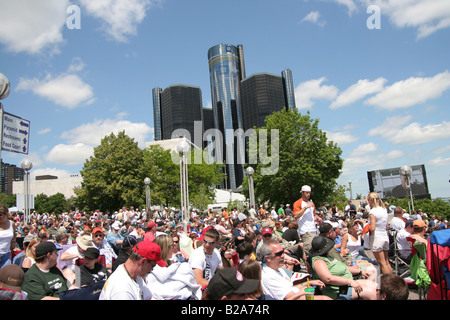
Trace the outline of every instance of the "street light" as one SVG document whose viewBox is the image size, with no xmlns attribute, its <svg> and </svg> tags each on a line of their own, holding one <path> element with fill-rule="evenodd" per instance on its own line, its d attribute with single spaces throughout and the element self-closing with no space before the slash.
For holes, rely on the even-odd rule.
<svg viewBox="0 0 450 320">
<path fill-rule="evenodd" d="M 182 139 L 177 146 L 177 151 L 180 156 L 180 177 L 181 199 L 182 221 L 185 234 L 187 232 L 187 227 L 189 219 L 189 205 L 188 182 L 188 172 L 186 155 L 190 148 L 189 145 L 185 139 Z"/>
<path fill-rule="evenodd" d="M 350 195 L 350 199 L 351 201 L 353 197 L 352 194 L 352 181 L 349 180 L 348 182 L 349 186 Z"/>
<path fill-rule="evenodd" d="M 248 176 L 249 195 L 250 201 L 250 208 L 252 208 L 252 206 L 255 206 L 255 201 L 254 188 L 254 184 L 253 179 L 254 169 L 251 167 L 247 167 L 246 172 Z"/>
<path fill-rule="evenodd" d="M 409 211 L 411 215 L 413 210 L 414 212 L 414 205 L 412 192 L 411 183 L 412 171 L 411 167 L 407 166 L 408 165 L 403 165 L 399 170 L 401 180 L 403 188 L 405 189 L 407 193 L 409 210 Z M 411 209 L 411 205 L 412 207 L 412 212 Z"/>
<path fill-rule="evenodd" d="M 148 213 L 150 210 L 151 205 L 150 198 L 150 178 L 146 177 L 144 180 L 145 185 L 146 201 L 146 207 Z"/>
<path fill-rule="evenodd" d="M 24 194 L 25 218 L 25 222 L 28 224 L 30 221 L 30 208 L 29 187 L 29 172 L 32 168 L 33 166 L 31 162 L 27 159 L 26 159 L 21 162 L 21 166 L 24 171 L 25 169 L 24 186 Z"/>
</svg>

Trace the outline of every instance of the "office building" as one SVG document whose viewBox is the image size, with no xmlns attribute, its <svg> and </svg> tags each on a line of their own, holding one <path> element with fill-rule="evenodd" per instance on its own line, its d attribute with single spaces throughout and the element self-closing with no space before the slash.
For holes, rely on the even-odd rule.
<svg viewBox="0 0 450 320">
<path fill-rule="evenodd" d="M 12 195 L 13 193 L 13 181 L 23 181 L 24 177 L 24 169 L 15 165 L 10 165 L 12 164 L 4 163 L 2 160 L 1 165 L 1 192 L 6 194 L 8 195 Z"/>
<path fill-rule="evenodd" d="M 200 122 L 200 128 L 196 129 L 199 134 L 203 134 L 202 121 L 202 96 L 200 87 L 184 85 L 171 85 L 162 91 L 160 88 L 153 89 L 153 102 L 155 129 L 155 140 L 165 140 L 187 135 L 187 133 L 190 135 L 189 140 L 193 140 L 195 130 L 194 126 Z M 186 133 L 180 132 L 179 129 L 184 129 Z M 158 118 L 159 111 L 159 120 Z"/>
<path fill-rule="evenodd" d="M 257 73 L 241 81 L 240 86 L 244 132 L 254 127 L 260 127 L 265 126 L 265 118 L 274 112 L 279 111 L 286 107 L 287 104 L 283 80 L 281 76 L 267 73 Z"/>
<path fill-rule="evenodd" d="M 242 112 L 240 98 L 240 82 L 245 76 L 245 67 L 243 59 L 243 45 L 235 46 L 228 44 L 220 44 L 210 48 L 208 52 L 212 105 L 214 113 L 214 119 L 215 127 L 223 134 L 223 141 L 222 152 L 216 152 L 216 162 L 222 161 L 226 164 L 225 169 L 227 178 L 222 187 L 226 189 L 235 189 L 241 185 L 243 180 L 244 174 L 243 166 L 245 159 L 245 150 L 242 137 L 235 135 L 236 130 L 243 129 L 243 125 Z"/>
</svg>

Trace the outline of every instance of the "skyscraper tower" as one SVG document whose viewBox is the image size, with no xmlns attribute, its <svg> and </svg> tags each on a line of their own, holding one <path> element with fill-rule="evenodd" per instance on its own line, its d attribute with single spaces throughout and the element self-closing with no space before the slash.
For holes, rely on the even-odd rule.
<svg viewBox="0 0 450 320">
<path fill-rule="evenodd" d="M 155 134 L 155 140 L 165 140 L 178 137 L 176 129 L 184 129 L 189 133 L 190 137 L 186 136 L 186 131 L 184 136 L 192 141 L 194 139 L 195 125 L 195 121 L 202 122 L 203 117 L 202 106 L 202 98 L 201 89 L 198 87 L 179 84 L 170 86 L 163 90 L 159 88 L 153 88 L 153 95 L 154 120 Z M 203 127 L 200 131 L 202 134 Z"/>
<path fill-rule="evenodd" d="M 227 178 L 224 185 L 220 187 L 227 189 L 234 189 L 240 186 L 242 182 L 244 174 L 242 156 L 245 160 L 245 151 L 243 139 L 233 134 L 239 129 L 243 129 L 243 123 L 239 87 L 240 81 L 245 78 L 245 68 L 243 58 L 243 49 L 242 45 L 235 46 L 228 44 L 219 44 L 209 49 L 208 54 L 212 103 L 215 127 L 222 133 L 223 139 L 223 143 L 221 155 L 224 158 L 215 160 L 223 160 L 226 165 L 225 170 Z"/>
<path fill-rule="evenodd" d="M 282 76 L 286 102 L 287 103 L 286 108 L 291 109 L 289 110 L 294 110 L 296 109 L 295 98 L 295 93 L 293 83 L 292 71 L 290 69 L 286 69 L 282 71 Z"/>
<path fill-rule="evenodd" d="M 152 91 L 153 100 L 154 130 L 154 139 L 155 141 L 162 140 L 162 136 L 161 117 L 161 97 L 162 89 L 160 88 L 153 88 Z"/>
</svg>

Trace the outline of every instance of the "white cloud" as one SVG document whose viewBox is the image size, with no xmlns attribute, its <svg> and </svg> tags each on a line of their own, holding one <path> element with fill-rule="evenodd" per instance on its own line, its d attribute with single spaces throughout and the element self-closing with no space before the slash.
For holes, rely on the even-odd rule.
<svg viewBox="0 0 450 320">
<path fill-rule="evenodd" d="M 80 165 L 84 163 L 86 159 L 93 155 L 93 147 L 80 143 L 66 145 L 68 144 L 59 144 L 54 147 L 50 151 L 46 156 L 46 160 L 53 163 L 57 163 L 67 165 Z"/>
<path fill-rule="evenodd" d="M 366 144 L 362 144 L 360 145 L 352 151 L 351 156 L 351 157 L 355 157 L 363 155 L 365 155 L 368 153 L 376 151 L 378 149 L 378 145 L 377 145 L 373 143 L 368 143 Z"/>
<path fill-rule="evenodd" d="M 320 100 L 322 99 L 327 100 L 331 100 L 335 99 L 339 91 L 335 86 L 321 85 L 327 79 L 323 76 L 322 78 L 311 80 L 301 83 L 295 89 L 295 96 L 296 104 L 298 109 L 302 109 L 311 108 L 314 104 L 313 100 Z"/>
<path fill-rule="evenodd" d="M 89 15 L 93 16 L 102 20 L 104 24 L 103 29 L 115 40 L 121 42 L 126 42 L 128 36 L 137 34 L 137 26 L 144 20 L 147 11 L 155 4 L 162 1 L 148 0 L 98 0 L 94 1 L 90 0 L 80 0 L 80 2 Z"/>
<path fill-rule="evenodd" d="M 400 150 L 393 150 L 387 153 L 380 152 L 377 145 L 373 143 L 369 143 L 360 145 L 351 152 L 349 156 L 344 159 L 344 163 L 342 171 L 342 176 L 348 176 L 355 173 L 359 170 L 363 169 L 367 171 L 386 167 L 387 162 L 393 160 L 398 159 L 404 156 L 404 152 Z"/>
<path fill-rule="evenodd" d="M 369 131 L 369 136 L 380 135 L 385 139 L 396 144 L 413 145 L 418 145 L 437 140 L 450 138 L 450 122 L 444 121 L 439 124 L 432 124 L 422 125 L 416 122 L 406 125 L 412 118 L 408 116 L 403 117 L 399 116 L 395 116 L 386 119 L 385 122 L 378 127 L 374 128 Z"/>
<path fill-rule="evenodd" d="M 407 108 L 425 102 L 430 99 L 436 98 L 441 96 L 443 92 L 450 89 L 450 73 L 447 70 L 432 77 L 413 77 L 399 81 L 387 87 L 382 91 L 376 95 L 366 100 L 364 104 L 376 106 L 380 108 L 394 110 L 392 109 Z"/>
<path fill-rule="evenodd" d="M 81 71 L 85 68 L 86 65 L 85 64 L 82 60 L 82 59 L 78 57 L 74 57 L 71 64 L 69 67 L 67 72 L 69 73 L 73 73 Z"/>
<path fill-rule="evenodd" d="M 450 165 L 450 158 L 444 158 L 440 156 L 441 157 L 438 157 L 429 161 L 428 160 L 428 165 L 435 167 L 449 167 Z"/>
<path fill-rule="evenodd" d="M 125 131 L 126 134 L 137 142 L 139 147 L 144 148 L 147 137 L 153 130 L 146 123 L 134 123 L 127 120 L 118 120 L 106 119 L 104 120 L 96 120 L 90 123 L 84 124 L 71 130 L 62 133 L 61 137 L 67 141 L 67 144 L 60 144 L 55 146 L 46 156 L 46 160 L 55 163 L 70 165 L 82 165 L 93 153 L 93 149 L 100 144 L 102 139 L 107 135 L 113 133 L 117 135 L 120 131 Z"/>
<path fill-rule="evenodd" d="M 71 173 L 67 172 L 69 171 L 53 168 L 40 168 L 38 169 L 32 170 L 30 173 L 31 179 L 34 179 L 36 176 L 47 175 L 57 176 L 59 178 L 67 178 L 71 176 Z"/>
<path fill-rule="evenodd" d="M 328 140 L 332 141 L 338 144 L 339 145 L 343 145 L 348 144 L 354 142 L 358 140 L 358 137 L 356 137 L 352 135 L 348 132 L 347 131 L 343 132 L 333 132 L 325 131 L 325 132 L 327 136 Z"/>
<path fill-rule="evenodd" d="M 42 135 L 50 132 L 51 130 L 51 128 L 45 128 L 38 131 L 39 136 L 40 135 Z"/>
<path fill-rule="evenodd" d="M 363 98 L 368 95 L 379 92 L 383 89 L 385 84 L 387 80 L 383 78 L 379 78 L 373 81 L 366 79 L 359 80 L 357 83 L 352 85 L 342 92 L 339 95 L 336 99 L 330 106 L 331 109 L 336 109 L 353 103 Z"/>
<path fill-rule="evenodd" d="M 4 44 L 7 50 L 14 52 L 26 52 L 30 54 L 36 54 L 46 50 L 50 53 L 59 53 L 59 47 L 64 41 L 62 32 L 66 22 L 66 10 L 70 3 L 68 0 L 48 0 L 44 1 L 28 0 L 17 0 L 13 1 L 3 0 L 0 3 L 0 19 L 1 23 L 0 34 L 0 43 Z"/>
<path fill-rule="evenodd" d="M 446 0 L 411 0 L 395 1 L 379 0 L 374 3 L 369 0 L 365 0 L 365 2 L 379 5 L 382 14 L 386 14 L 390 16 L 390 21 L 399 28 L 412 27 L 417 28 L 417 38 L 424 38 L 441 29 L 450 27 L 450 2 Z"/>
<path fill-rule="evenodd" d="M 72 109 L 84 104 L 91 104 L 94 100 L 94 96 L 92 87 L 81 79 L 78 75 L 70 74 L 62 74 L 57 76 L 47 75 L 45 79 L 37 79 L 39 78 L 27 79 L 21 78 L 17 87 L 17 90 L 22 90 L 31 91 L 36 94 L 53 102 L 58 105 L 71 109 Z"/>
<path fill-rule="evenodd" d="M 317 11 L 311 11 L 310 13 L 303 18 L 300 22 L 300 23 L 305 22 L 310 22 L 318 25 L 321 27 L 323 27 L 326 23 L 326 22 L 323 18 L 322 20 L 321 14 Z"/>
</svg>

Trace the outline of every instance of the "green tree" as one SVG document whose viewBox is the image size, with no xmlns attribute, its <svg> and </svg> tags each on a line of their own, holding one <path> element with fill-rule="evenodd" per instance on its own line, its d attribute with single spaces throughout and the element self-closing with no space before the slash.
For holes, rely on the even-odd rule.
<svg viewBox="0 0 450 320">
<path fill-rule="evenodd" d="M 67 201 L 62 193 L 57 193 L 53 195 L 49 196 L 41 193 L 36 196 L 34 200 L 35 206 L 35 210 L 39 212 L 46 212 L 50 213 L 55 212 L 57 215 L 67 210 Z"/>
<path fill-rule="evenodd" d="M 6 205 L 8 208 L 12 207 L 16 205 L 16 194 L 8 195 L 4 193 L 0 193 L 0 204 Z"/>
<path fill-rule="evenodd" d="M 279 166 L 269 174 L 262 175 L 261 169 L 272 166 L 262 163 L 264 159 L 258 159 L 257 164 L 250 164 L 255 170 L 254 178 L 255 198 L 260 201 L 268 201 L 274 205 L 293 203 L 301 197 L 300 190 L 302 185 L 308 184 L 312 189 L 312 199 L 317 204 L 328 200 L 332 195 L 339 194 L 336 180 L 339 176 L 343 165 L 342 150 L 333 141 L 328 141 L 325 133 L 319 129 L 319 121 L 310 117 L 309 113 L 302 115 L 297 111 L 283 110 L 268 116 L 265 120 L 265 127 L 256 128 L 256 135 L 259 140 L 257 148 L 249 144 L 249 159 L 253 159 L 260 155 L 261 141 L 261 132 L 264 137 L 264 130 L 267 130 L 267 155 L 275 161 L 278 155 Z M 248 197 L 248 180 L 244 178 L 243 189 Z M 272 130 L 278 130 L 278 139 L 271 139 Z"/>
<path fill-rule="evenodd" d="M 94 155 L 87 159 L 80 173 L 83 179 L 80 189 L 74 190 L 77 196 L 76 203 L 78 207 L 85 209 L 93 210 L 99 208 L 112 211 L 125 206 L 133 206 L 137 207 L 142 206 L 145 202 L 143 198 L 144 191 L 143 152 L 134 140 L 121 131 L 116 135 L 113 133 L 103 138 L 100 145 L 94 148 Z"/>
</svg>

